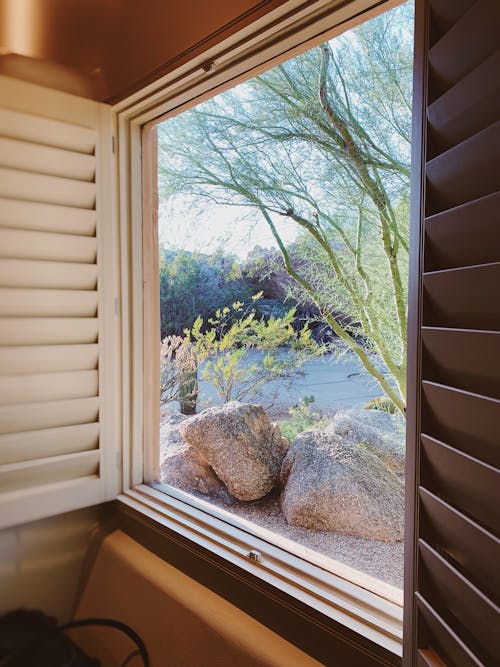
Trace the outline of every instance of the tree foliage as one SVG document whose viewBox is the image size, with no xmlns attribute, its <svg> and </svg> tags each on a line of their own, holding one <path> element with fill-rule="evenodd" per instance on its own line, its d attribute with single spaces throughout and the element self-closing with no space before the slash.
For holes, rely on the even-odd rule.
<svg viewBox="0 0 500 667">
<path fill-rule="evenodd" d="M 182 335 L 186 328 L 191 328 L 199 315 L 206 319 L 213 315 L 216 310 L 238 299 L 249 300 L 252 294 L 251 288 L 241 275 L 241 268 L 234 257 L 217 254 L 205 254 L 189 252 L 182 251 L 162 251 L 160 258 L 160 298 L 161 336 Z"/>
<path fill-rule="evenodd" d="M 266 222 L 281 252 L 286 270 L 294 281 L 296 295 L 314 301 L 333 330 L 354 353 L 403 413 L 405 400 L 409 166 L 411 113 L 411 48 L 412 8 L 406 4 L 365 24 L 332 43 L 323 44 L 161 125 L 159 133 L 160 165 L 160 186 L 163 196 L 181 195 L 204 209 L 211 203 L 248 208 Z M 292 246 L 283 240 L 283 223 L 294 224 L 300 233 Z M 332 314 L 340 310 L 351 317 L 351 331 L 340 325 Z"/>
</svg>

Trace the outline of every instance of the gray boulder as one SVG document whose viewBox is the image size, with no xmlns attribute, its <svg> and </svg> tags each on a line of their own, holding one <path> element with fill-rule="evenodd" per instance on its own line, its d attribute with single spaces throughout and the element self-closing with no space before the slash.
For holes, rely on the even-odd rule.
<svg viewBox="0 0 500 667">
<path fill-rule="evenodd" d="M 399 415 L 394 415 L 379 410 L 351 409 L 338 412 L 326 428 L 327 432 L 337 434 L 342 440 L 361 444 L 382 460 L 389 470 L 398 474 L 403 474 L 405 470 L 405 426 L 404 419 Z"/>
<path fill-rule="evenodd" d="M 174 413 L 163 417 L 160 427 L 160 445 L 161 481 L 188 492 L 193 491 L 212 496 L 219 496 L 224 487 L 210 466 L 191 445 L 184 441 L 179 431 L 180 424 L 188 417 L 179 413 Z"/>
<path fill-rule="evenodd" d="M 180 426 L 180 434 L 213 469 L 218 477 L 223 481 L 231 495 L 240 500 L 249 501 L 261 498 L 268 494 L 278 483 L 282 461 L 290 445 L 281 435 L 278 427 L 272 424 L 261 406 L 231 402 L 224 405 L 210 408 L 197 415 L 186 420 Z"/>
<path fill-rule="evenodd" d="M 404 487 L 402 481 L 384 465 L 382 461 L 366 447 L 355 442 L 342 440 L 337 434 L 322 430 L 310 430 L 302 433 L 296 438 L 284 460 L 281 475 L 283 490 L 281 496 L 281 508 L 289 524 L 306 528 L 339 532 L 360 537 L 388 541 L 397 541 L 403 539 L 404 510 Z"/>
</svg>

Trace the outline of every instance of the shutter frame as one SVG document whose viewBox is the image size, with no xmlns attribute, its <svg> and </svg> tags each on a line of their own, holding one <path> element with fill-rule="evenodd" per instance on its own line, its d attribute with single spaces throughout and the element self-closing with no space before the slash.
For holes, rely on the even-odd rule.
<svg viewBox="0 0 500 667">
<path fill-rule="evenodd" d="M 115 497 L 120 490 L 120 473 L 117 463 L 120 450 L 119 384 L 120 364 L 120 324 L 116 304 L 119 299 L 119 240 L 116 210 L 116 166 L 111 144 L 116 116 L 110 106 L 0 75 L 0 287 L 0 528 L 100 503 Z"/>
</svg>

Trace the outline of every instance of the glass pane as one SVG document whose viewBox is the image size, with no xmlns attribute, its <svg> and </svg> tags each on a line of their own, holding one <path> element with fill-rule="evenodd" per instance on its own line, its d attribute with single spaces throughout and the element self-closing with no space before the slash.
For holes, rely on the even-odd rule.
<svg viewBox="0 0 500 667">
<path fill-rule="evenodd" d="M 395 587 L 402 588 L 404 499 L 406 342 L 413 19 L 413 4 L 407 3 L 158 125 L 158 160 L 161 320 L 161 481 L 267 530 L 290 541 L 281 545 L 332 570 L 340 562 Z"/>
</svg>

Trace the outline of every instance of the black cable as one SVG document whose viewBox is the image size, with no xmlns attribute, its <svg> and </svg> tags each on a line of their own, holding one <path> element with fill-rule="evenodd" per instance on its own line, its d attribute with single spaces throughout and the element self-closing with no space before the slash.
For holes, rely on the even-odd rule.
<svg viewBox="0 0 500 667">
<path fill-rule="evenodd" d="M 130 653 L 122 664 L 121 667 L 127 667 L 127 666 L 133 658 L 140 654 L 140 650 L 138 649 L 136 649 Z"/>
<path fill-rule="evenodd" d="M 150 665 L 149 658 L 145 644 L 140 637 L 134 630 L 124 623 L 113 619 L 95 618 L 89 618 L 85 619 L 81 619 L 64 624 L 57 629 L 63 631 L 74 628 L 88 626 L 102 626 L 115 628 L 121 631 L 132 639 L 138 647 L 138 651 L 141 656 L 144 666 L 145 667 L 149 667 Z"/>
</svg>

